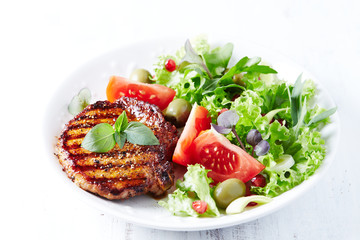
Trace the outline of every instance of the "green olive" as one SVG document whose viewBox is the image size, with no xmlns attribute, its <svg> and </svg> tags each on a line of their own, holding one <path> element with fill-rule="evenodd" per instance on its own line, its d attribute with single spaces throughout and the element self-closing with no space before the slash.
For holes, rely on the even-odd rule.
<svg viewBox="0 0 360 240">
<path fill-rule="evenodd" d="M 183 127 L 185 124 L 189 116 L 192 107 L 190 103 L 187 101 L 183 99 L 174 99 L 165 110 L 164 113 L 166 119 L 171 122 L 177 127 Z"/>
<path fill-rule="evenodd" d="M 218 207 L 224 209 L 234 200 L 245 195 L 246 193 L 246 185 L 240 180 L 235 178 L 231 178 L 222 182 L 217 185 L 214 191 L 214 198 Z"/>
<path fill-rule="evenodd" d="M 242 80 L 243 76 L 243 74 L 241 73 L 237 74 L 236 73 L 233 77 L 233 79 L 234 83 L 240 85 L 240 86 L 244 86 L 245 87 L 246 85 L 244 81 Z"/>
<path fill-rule="evenodd" d="M 130 80 L 139 82 L 144 83 L 152 83 L 151 76 L 150 72 L 144 69 L 136 69 L 131 73 L 130 78 Z"/>
</svg>

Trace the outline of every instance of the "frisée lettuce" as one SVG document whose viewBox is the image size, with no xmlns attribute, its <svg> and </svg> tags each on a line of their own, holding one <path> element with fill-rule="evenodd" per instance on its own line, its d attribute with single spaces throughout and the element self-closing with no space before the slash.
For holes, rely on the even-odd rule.
<svg viewBox="0 0 360 240">
<path fill-rule="evenodd" d="M 215 202 L 210 193 L 214 190 L 208 185 L 213 182 L 212 179 L 207 176 L 208 171 L 204 167 L 199 164 L 194 165 L 189 165 L 185 174 L 184 173 L 183 181 L 178 180 L 176 184 L 177 188 L 172 194 L 169 194 L 168 201 L 159 201 L 159 205 L 160 205 L 166 208 L 175 215 L 180 216 L 191 216 L 196 217 L 201 215 L 195 211 L 192 207 L 192 203 L 197 200 L 202 200 L 207 203 L 208 207 L 205 213 L 200 216 L 206 217 L 214 217 L 221 216 Z"/>
</svg>

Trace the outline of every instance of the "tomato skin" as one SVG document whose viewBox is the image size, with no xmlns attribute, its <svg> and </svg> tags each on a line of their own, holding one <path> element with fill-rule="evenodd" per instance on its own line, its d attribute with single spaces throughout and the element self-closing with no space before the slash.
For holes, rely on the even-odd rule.
<svg viewBox="0 0 360 240">
<path fill-rule="evenodd" d="M 187 121 L 178 141 L 173 155 L 173 162 L 177 163 L 181 165 L 186 166 L 192 163 L 192 158 L 193 158 L 191 150 L 194 139 L 198 136 L 201 132 L 210 128 L 211 118 L 208 114 L 208 111 L 204 107 L 196 105 L 193 106 Z"/>
<path fill-rule="evenodd" d="M 192 203 L 192 207 L 197 213 L 201 214 L 205 213 L 208 207 L 208 205 L 205 201 L 201 200 L 197 200 Z"/>
<path fill-rule="evenodd" d="M 112 76 L 109 81 L 106 91 L 107 98 L 110 102 L 114 102 L 117 99 L 123 96 L 129 97 L 133 97 L 146 102 L 157 105 L 163 111 L 173 99 L 177 93 L 172 89 L 162 85 L 154 84 L 141 83 L 129 80 L 123 77 L 116 76 Z"/>
<path fill-rule="evenodd" d="M 244 182 L 247 182 L 261 172 L 266 167 L 241 148 L 233 144 L 224 136 L 211 129 L 202 133 L 194 140 L 192 149 L 195 162 L 202 164 L 207 169 L 213 170 L 207 174 L 216 182 L 222 182 L 230 178 L 237 178 Z"/>
</svg>

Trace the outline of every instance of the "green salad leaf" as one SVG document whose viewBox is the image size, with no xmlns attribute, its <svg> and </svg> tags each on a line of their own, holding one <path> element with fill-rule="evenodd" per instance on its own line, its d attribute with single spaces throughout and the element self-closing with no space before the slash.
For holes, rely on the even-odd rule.
<svg viewBox="0 0 360 240">
<path fill-rule="evenodd" d="M 187 172 L 185 173 L 182 181 L 180 180 L 177 181 L 177 189 L 173 193 L 168 195 L 168 201 L 159 201 L 160 205 L 166 208 L 175 215 L 183 216 L 201 216 L 196 212 L 192 207 L 192 203 L 197 200 L 201 200 L 205 201 L 208 205 L 207 211 L 203 214 L 200 215 L 206 217 L 216 217 L 221 215 L 212 196 L 213 189 L 208 185 L 212 182 L 212 178 L 207 177 L 208 170 L 199 164 L 194 165 L 189 165 L 187 168 Z"/>
<path fill-rule="evenodd" d="M 221 47 L 216 47 L 218 48 L 213 49 L 209 52 L 204 53 L 203 55 L 206 65 L 213 76 L 220 76 L 224 72 L 227 67 L 233 52 L 233 44 L 229 43 L 227 43 L 227 44 Z"/>
</svg>

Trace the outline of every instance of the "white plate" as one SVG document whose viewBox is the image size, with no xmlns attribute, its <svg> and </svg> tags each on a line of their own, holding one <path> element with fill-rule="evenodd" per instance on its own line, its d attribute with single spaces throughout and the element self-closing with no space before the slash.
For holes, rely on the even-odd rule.
<svg viewBox="0 0 360 240">
<path fill-rule="evenodd" d="M 45 121 L 44 132 L 49 159 L 54 167 L 54 172 L 62 177 L 64 184 L 66 184 L 83 199 L 104 212 L 118 216 L 128 222 L 151 228 L 184 231 L 212 229 L 231 226 L 247 222 L 269 214 L 285 206 L 311 188 L 327 170 L 334 157 L 339 138 L 339 118 L 337 113 L 332 116 L 333 123 L 325 127 L 322 132 L 325 139 L 328 153 L 323 163 L 313 176 L 295 188 L 275 198 L 272 202 L 236 215 L 224 215 L 218 218 L 202 218 L 180 217 L 173 216 L 167 211 L 158 205 L 157 201 L 146 195 L 123 201 L 109 201 L 82 190 L 69 180 L 57 160 L 53 155 L 56 139 L 64 125 L 71 117 L 67 112 L 67 106 L 73 96 L 83 87 L 87 87 L 91 90 L 93 95 L 92 102 L 99 100 L 105 100 L 105 90 L 108 82 L 109 76 L 114 75 L 128 76 L 133 69 L 139 67 L 152 69 L 158 55 L 166 53 L 173 53 L 184 44 L 186 39 L 176 38 L 178 39 L 168 39 L 154 40 L 136 44 L 112 51 L 89 62 L 80 68 L 68 78 L 58 90 L 49 105 Z M 320 90 L 318 100 L 319 104 L 327 109 L 336 105 L 318 80 L 305 70 L 281 56 L 259 46 L 233 39 L 224 39 L 214 42 L 214 38 L 209 40 L 216 45 L 231 42 L 235 45 L 232 63 L 244 56 L 258 56 L 270 63 L 279 73 L 280 77 L 294 82 L 299 74 L 303 73 L 304 78 L 310 78 L 316 81 Z"/>
</svg>

